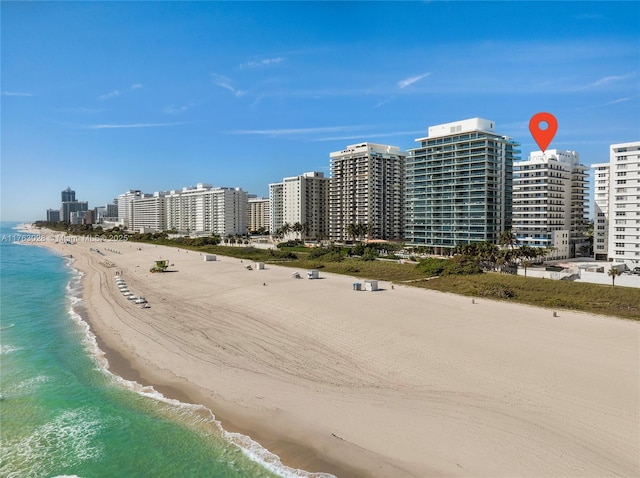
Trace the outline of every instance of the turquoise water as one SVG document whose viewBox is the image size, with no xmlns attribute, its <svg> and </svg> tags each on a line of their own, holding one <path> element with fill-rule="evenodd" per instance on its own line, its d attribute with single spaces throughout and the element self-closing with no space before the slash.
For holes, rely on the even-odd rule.
<svg viewBox="0 0 640 478">
<path fill-rule="evenodd" d="M 106 372 L 94 339 L 79 314 L 81 285 L 79 275 L 65 259 L 44 248 L 11 243 L 16 235 L 15 224 L 1 223 L 0 266 L 0 394 L 0 477 L 39 477 L 76 476 L 84 478 L 103 477 L 242 477 L 309 476 L 305 473 L 285 469 L 256 444 L 240 436 L 222 432 L 207 410 L 164 399 L 153 391 L 122 380 Z M 228 440 L 245 440 L 244 451 Z"/>
</svg>

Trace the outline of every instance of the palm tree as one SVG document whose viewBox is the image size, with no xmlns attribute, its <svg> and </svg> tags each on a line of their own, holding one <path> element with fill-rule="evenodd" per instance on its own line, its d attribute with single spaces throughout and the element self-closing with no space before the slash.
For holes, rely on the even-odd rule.
<svg viewBox="0 0 640 478">
<path fill-rule="evenodd" d="M 499 245 L 512 249 L 519 244 L 516 236 L 514 232 L 510 229 L 509 229 L 502 232 L 499 238 Z"/>
<path fill-rule="evenodd" d="M 292 226 L 288 223 L 284 223 L 280 228 L 283 239 L 292 231 Z"/>
<path fill-rule="evenodd" d="M 301 239 L 302 233 L 302 224 L 299 222 L 295 222 L 291 227 L 291 231 L 297 234 Z"/>
<path fill-rule="evenodd" d="M 347 225 L 346 231 L 347 235 L 352 237 L 353 242 L 356 242 L 356 239 L 359 234 L 359 224 L 355 223 L 351 223 Z"/>
<path fill-rule="evenodd" d="M 615 278 L 621 274 L 621 272 L 619 269 L 612 267 L 611 267 L 608 272 L 608 274 L 612 279 L 612 285 L 615 286 Z"/>
<path fill-rule="evenodd" d="M 525 259 L 521 261 L 521 264 L 524 269 L 524 275 L 526 278 L 527 274 L 527 269 L 531 264 L 531 262 L 530 261 Z"/>
</svg>

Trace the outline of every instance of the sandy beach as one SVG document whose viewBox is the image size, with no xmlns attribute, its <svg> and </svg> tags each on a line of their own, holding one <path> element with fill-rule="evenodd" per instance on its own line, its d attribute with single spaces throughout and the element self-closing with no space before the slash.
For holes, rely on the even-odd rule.
<svg viewBox="0 0 640 478">
<path fill-rule="evenodd" d="M 280 457 L 286 466 L 343 477 L 415 477 L 444 476 L 557 477 L 640 476 L 640 323 L 601 316 L 550 310 L 452 295 L 381 282 L 378 292 L 353 291 L 354 278 L 321 273 L 318 280 L 294 279 L 290 268 L 267 265 L 265 270 L 245 270 L 248 261 L 219 256 L 209 263 L 197 252 L 130 242 L 84 242 L 73 244 L 46 242 L 40 243 L 74 259 L 73 267 L 83 271 L 84 298 L 88 319 L 114 373 L 152 386 L 171 397 L 209 407 L 227 430 L 246 434 Z M 134 293 L 146 297 L 151 308 L 140 308 L 122 296 L 114 280 L 117 270 Z M 158 258 L 170 261 L 169 272 L 151 274 L 149 269 Z"/>
</svg>

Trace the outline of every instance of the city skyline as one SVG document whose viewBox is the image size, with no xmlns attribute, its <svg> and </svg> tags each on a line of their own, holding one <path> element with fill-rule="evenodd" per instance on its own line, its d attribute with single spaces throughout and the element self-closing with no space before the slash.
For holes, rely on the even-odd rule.
<svg viewBox="0 0 640 478">
<path fill-rule="evenodd" d="M 347 2 L 261 3 L 173 2 L 151 3 L 38 3 L 2 2 L 2 220 L 36 220 L 69 183 L 92 207 L 110 201 L 119 193 L 134 188 L 150 192 L 180 188 L 205 182 L 224 187 L 239 187 L 252 194 L 268 197 L 268 184 L 307 171 L 329 172 L 329 154 L 353 143 L 368 142 L 396 145 L 403 151 L 416 147 L 415 139 L 425 136 L 429 126 L 474 117 L 491 118 L 497 130 L 519 142 L 522 160 L 538 148 L 528 130 L 528 120 L 536 112 L 549 111 L 558 118 L 559 128 L 550 148 L 578 151 L 583 165 L 608 161 L 610 145 L 638 140 L 638 16 L 640 8 L 636 2 L 437 2 L 425 3 Z"/>
</svg>

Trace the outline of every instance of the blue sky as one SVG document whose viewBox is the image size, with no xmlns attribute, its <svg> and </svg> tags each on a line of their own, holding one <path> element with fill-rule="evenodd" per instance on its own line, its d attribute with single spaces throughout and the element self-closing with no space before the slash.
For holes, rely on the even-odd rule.
<svg viewBox="0 0 640 478">
<path fill-rule="evenodd" d="M 269 183 L 312 170 L 329 173 L 329 153 L 362 141 L 395 145 L 406 151 L 433 125 L 478 116 L 496 121 L 496 130 L 521 142 L 522 158 L 537 148 L 527 128 L 530 117 L 541 110 L 553 113 L 558 120 L 558 133 L 549 148 L 577 150 L 584 164 L 608 161 L 609 144 L 640 140 L 640 3 L 634 2 L 64 2 L 1 2 L 1 220 L 34 220 L 44 218 L 46 209 L 59 207 L 60 191 L 70 185 L 91 207 L 104 204 L 126 189 L 141 189 L 146 192 L 176 189 L 202 182 L 241 188 L 266 197 Z"/>
</svg>

